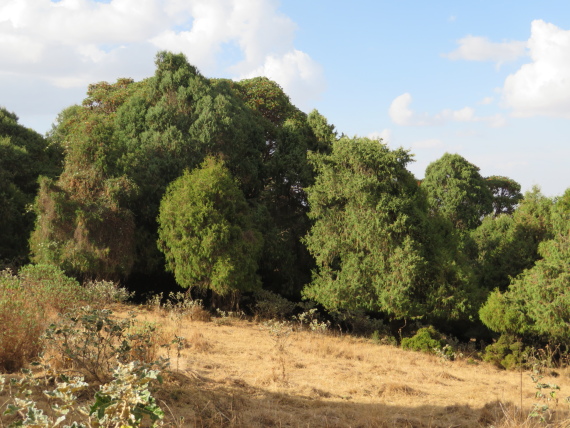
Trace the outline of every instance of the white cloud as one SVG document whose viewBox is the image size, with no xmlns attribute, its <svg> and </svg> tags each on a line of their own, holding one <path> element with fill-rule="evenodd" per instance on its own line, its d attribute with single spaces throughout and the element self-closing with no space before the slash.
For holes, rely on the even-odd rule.
<svg viewBox="0 0 570 428">
<path fill-rule="evenodd" d="M 383 129 L 382 131 L 378 132 L 376 131 L 371 133 L 367 135 L 368 138 L 376 140 L 381 139 L 383 143 L 389 144 L 391 142 L 392 138 L 392 133 L 390 129 Z"/>
<path fill-rule="evenodd" d="M 309 109 L 311 101 L 317 98 L 325 90 L 325 85 L 321 66 L 313 60 L 305 53 L 295 49 L 280 56 L 275 56 L 271 55 L 266 58 L 264 64 L 248 73 L 240 75 L 240 78 L 248 78 L 262 75 L 274 80 L 280 84 L 295 104 L 302 108 Z"/>
<path fill-rule="evenodd" d="M 409 107 L 412 101 L 411 93 L 404 93 L 393 100 L 389 108 L 389 115 L 393 122 L 399 125 L 405 126 L 414 125 L 418 125 L 417 120 L 415 117 L 415 114 Z"/>
<path fill-rule="evenodd" d="M 154 56 L 157 50 L 165 49 L 183 53 L 207 76 L 238 78 L 262 74 L 277 81 L 289 94 L 293 101 L 309 108 L 311 103 L 324 89 L 323 69 L 308 55 L 294 47 L 296 24 L 278 10 L 279 2 L 274 0 L 112 0 L 105 2 L 90 0 L 0 0 L 0 93 L 4 93 L 7 76 L 27 77 L 28 82 L 37 79 L 62 88 L 85 88 L 87 84 L 103 80 L 113 81 L 119 77 L 131 77 L 137 80 L 152 75 Z M 234 49 L 230 59 L 227 53 L 228 46 Z M 10 100 L 2 99 L 6 106 L 10 110 Z"/>
<path fill-rule="evenodd" d="M 477 116 L 473 107 L 467 107 L 457 110 L 445 109 L 434 115 L 430 115 L 426 113 L 419 114 L 413 111 L 410 107 L 412 100 L 411 94 L 405 93 L 395 98 L 392 102 L 389 108 L 389 115 L 393 122 L 402 126 L 427 126 L 442 125 L 448 122 L 483 122 L 487 123 L 492 127 L 497 127 L 504 126 L 505 122 L 504 117 L 500 114 L 492 116 Z"/>
<path fill-rule="evenodd" d="M 489 105 L 493 103 L 494 99 L 494 97 L 489 96 L 484 98 L 477 104 L 484 105 Z"/>
<path fill-rule="evenodd" d="M 525 64 L 516 72 L 506 78 L 503 90 L 503 100 L 505 105 L 512 109 L 512 115 L 517 117 L 546 116 L 570 118 L 570 31 L 561 29 L 555 25 L 541 20 L 534 20 L 531 25 L 531 34 L 528 44 L 532 62 Z"/>
<path fill-rule="evenodd" d="M 495 62 L 499 64 L 506 62 L 515 60 L 525 55 L 527 44 L 523 41 L 506 41 L 498 43 L 492 42 L 485 37 L 472 36 L 470 35 L 456 41 L 459 47 L 455 50 L 443 56 L 453 60 L 486 61 Z"/>
</svg>

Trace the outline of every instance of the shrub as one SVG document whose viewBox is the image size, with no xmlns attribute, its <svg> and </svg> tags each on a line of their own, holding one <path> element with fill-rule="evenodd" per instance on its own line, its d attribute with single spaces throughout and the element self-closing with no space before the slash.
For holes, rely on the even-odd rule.
<svg viewBox="0 0 570 428">
<path fill-rule="evenodd" d="M 283 297 L 277 294 L 267 290 L 257 290 L 254 294 L 256 301 L 254 308 L 254 310 L 257 316 L 262 319 L 273 319 L 282 320 L 287 318 L 292 313 L 296 306 L 294 303 Z"/>
<path fill-rule="evenodd" d="M 493 364 L 499 368 L 508 369 L 506 370 L 513 369 L 520 366 L 523 361 L 524 344 L 511 335 L 503 334 L 495 343 L 486 347 L 483 356 L 483 360 Z"/>
<path fill-rule="evenodd" d="M 161 427 L 164 414 L 149 391 L 150 382 L 161 379 L 158 371 L 148 369 L 135 362 L 125 364 L 120 364 L 113 370 L 113 380 L 101 386 L 95 394 L 95 400 L 89 408 L 77 405 L 78 393 L 90 386 L 81 377 L 69 378 L 61 376 L 54 389 L 45 393 L 53 404 L 46 412 L 38 407 L 36 402 L 30 398 L 29 386 L 40 387 L 40 381 L 34 378 L 31 371 L 26 371 L 24 377 L 10 380 L 9 398 L 5 414 L 15 416 L 19 419 L 9 426 L 27 426 L 39 428 L 55 427 L 64 422 L 70 422 L 71 417 L 79 419 L 64 427 L 75 428 L 102 427 L 128 427 L 133 428 L 143 426 Z M 5 382 L 4 377 L 0 377 L 0 394 Z M 150 424 L 144 424 L 148 419 Z"/>
<path fill-rule="evenodd" d="M 0 369 L 7 371 L 14 371 L 23 367 L 38 355 L 41 349 L 41 335 L 49 323 L 54 311 L 61 311 L 77 305 L 83 297 L 81 288 L 77 281 L 67 277 L 62 271 L 55 267 L 47 265 L 30 265 L 22 268 L 17 276 L 9 270 L 0 272 L 0 323 L 2 327 L 0 331 Z"/>
<path fill-rule="evenodd" d="M 402 348 L 416 351 L 420 351 L 429 353 L 433 353 L 442 348 L 447 344 L 444 338 L 434 327 L 430 326 L 428 327 L 420 328 L 414 336 L 410 338 L 403 338 L 401 344 Z"/>
<path fill-rule="evenodd" d="M 116 282 L 101 280 L 99 281 L 89 281 L 84 284 L 84 291 L 86 302 L 93 306 L 103 307 L 113 303 L 123 303 L 130 299 L 134 294 L 134 292 L 130 292 L 125 288 L 120 287 Z"/>
<path fill-rule="evenodd" d="M 133 313 L 128 319 L 117 319 L 112 316 L 112 311 L 105 309 L 97 309 L 89 307 L 82 307 L 65 314 L 60 321 L 50 325 L 45 334 L 47 352 L 54 356 L 56 361 L 67 361 L 70 369 L 81 372 L 85 376 L 103 383 L 110 379 L 112 368 L 118 363 L 125 363 L 134 359 L 147 363 L 153 363 L 156 356 L 155 326 L 150 324 L 136 326 Z M 155 362 L 164 365 L 162 360 Z"/>
</svg>

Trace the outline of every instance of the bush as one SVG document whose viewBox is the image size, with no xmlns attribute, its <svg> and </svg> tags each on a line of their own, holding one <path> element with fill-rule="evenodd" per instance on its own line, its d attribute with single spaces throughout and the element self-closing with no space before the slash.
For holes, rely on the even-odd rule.
<svg viewBox="0 0 570 428">
<path fill-rule="evenodd" d="M 82 289 L 76 281 L 66 276 L 62 271 L 55 267 L 47 265 L 30 265 L 22 268 L 17 276 L 9 270 L 0 271 L 0 323 L 2 327 L 0 331 L 0 370 L 12 372 L 20 369 L 36 357 L 41 350 L 41 336 L 54 312 L 65 310 L 78 304 L 82 298 Z"/>
<path fill-rule="evenodd" d="M 80 377 L 69 378 L 63 376 L 55 382 L 55 389 L 44 392 L 53 404 L 44 412 L 30 396 L 30 387 L 37 388 L 41 387 L 39 380 L 33 377 L 32 372 L 27 370 L 24 377 L 10 380 L 9 397 L 4 414 L 16 416 L 16 421 L 8 426 L 27 426 L 39 428 L 55 427 L 64 422 L 70 422 L 71 418 L 77 419 L 70 424 L 63 426 L 71 428 L 106 427 L 134 427 L 147 426 L 156 427 L 163 426 L 162 421 L 164 414 L 149 391 L 149 384 L 155 380 L 161 381 L 158 370 L 151 370 L 135 362 L 120 364 L 113 370 L 113 378 L 109 383 L 102 385 L 95 394 L 95 400 L 89 408 L 77 404 L 78 394 L 90 386 Z M 4 377 L 0 377 L 0 394 L 5 383 Z"/>
<path fill-rule="evenodd" d="M 483 360 L 493 364 L 499 368 L 510 370 L 518 367 L 522 364 L 524 347 L 523 343 L 519 341 L 511 335 L 504 334 L 500 336 L 497 342 L 486 347 L 483 356 Z"/>
<path fill-rule="evenodd" d="M 156 329 L 154 325 L 149 324 L 135 325 L 134 314 L 125 319 L 117 319 L 112 316 L 112 311 L 105 309 L 97 309 L 89 307 L 82 307 L 65 314 L 60 321 L 50 325 L 45 334 L 46 348 L 49 354 L 54 356 L 56 361 L 66 361 L 72 370 L 78 371 L 88 378 L 103 382 L 109 381 L 113 367 L 118 363 L 126 363 L 133 360 L 164 365 L 162 360 L 155 362 L 157 352 Z"/>
<path fill-rule="evenodd" d="M 130 299 L 134 294 L 134 292 L 130 292 L 125 288 L 120 287 L 116 282 L 101 280 L 99 281 L 89 281 L 84 284 L 84 291 L 86 302 L 93 306 L 102 307 L 114 303 L 123 303 Z"/>
<path fill-rule="evenodd" d="M 277 294 L 267 290 L 257 290 L 254 294 L 256 301 L 254 308 L 255 314 L 262 319 L 271 319 L 284 320 L 294 311 L 296 304 Z"/>
<path fill-rule="evenodd" d="M 410 338 L 404 338 L 401 343 L 402 348 L 416 351 L 420 351 L 430 353 L 436 353 L 436 350 L 439 350 L 445 347 L 446 342 L 443 336 L 433 327 L 429 325 L 429 327 L 420 328 L 414 336 Z"/>
</svg>

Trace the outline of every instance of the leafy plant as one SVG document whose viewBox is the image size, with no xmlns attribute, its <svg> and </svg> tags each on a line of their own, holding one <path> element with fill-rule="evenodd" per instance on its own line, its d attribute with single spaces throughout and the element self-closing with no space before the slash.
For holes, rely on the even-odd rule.
<svg viewBox="0 0 570 428">
<path fill-rule="evenodd" d="M 491 363 L 500 368 L 511 369 L 518 367 L 523 363 L 524 357 L 524 345 L 513 336 L 504 333 L 494 344 L 488 345 L 485 349 L 483 356 L 483 360 Z"/>
<path fill-rule="evenodd" d="M 401 344 L 402 348 L 416 351 L 420 351 L 428 353 L 434 353 L 438 350 L 443 348 L 446 344 L 446 342 L 442 335 L 434 327 L 430 326 L 428 327 L 420 328 L 414 336 L 409 338 L 403 338 Z"/>
<path fill-rule="evenodd" d="M 70 415 L 80 419 L 62 427 L 67 428 L 133 428 L 142 426 L 147 419 L 152 427 L 162 426 L 163 412 L 149 390 L 150 383 L 156 380 L 161 381 L 159 370 L 151 370 L 137 362 L 131 362 L 126 364 L 119 364 L 113 371 L 112 379 L 109 383 L 102 385 L 95 394 L 95 400 L 89 408 L 77 405 L 78 394 L 89 386 L 81 377 L 72 377 L 60 376 L 53 390 L 43 391 L 52 403 L 47 414 L 30 397 L 30 386 L 39 387 L 40 381 L 34 378 L 30 370 L 25 371 L 23 378 L 10 380 L 10 399 L 5 414 L 17 416 L 17 420 L 8 426 L 13 427 L 24 426 L 36 428 L 52 428 L 68 421 Z M 0 393 L 5 383 L 4 377 L 0 377 Z"/>
<path fill-rule="evenodd" d="M 30 265 L 22 268 L 16 276 L 11 270 L 0 271 L 0 323 L 2 327 L 0 331 L 0 368 L 9 371 L 17 370 L 24 366 L 35 358 L 41 350 L 41 335 L 49 323 L 52 313 L 68 309 L 78 305 L 83 297 L 83 290 L 76 281 L 66 276 L 60 269 L 47 265 Z"/>
<path fill-rule="evenodd" d="M 270 291 L 261 289 L 254 293 L 255 300 L 254 310 L 258 317 L 264 319 L 274 319 L 283 320 L 291 314 L 295 308 L 295 303 L 277 294 Z"/>
<path fill-rule="evenodd" d="M 113 303 L 123 303 L 125 302 L 134 296 L 134 292 L 129 292 L 126 288 L 120 287 L 118 283 L 112 281 L 100 280 L 96 280 L 94 281 L 89 281 L 84 284 L 85 294 L 85 298 L 88 303 L 93 306 L 104 307 Z"/>
<path fill-rule="evenodd" d="M 148 325 L 142 329 L 133 330 L 135 314 L 131 313 L 128 319 L 117 319 L 112 316 L 112 311 L 105 309 L 96 309 L 89 307 L 83 307 L 62 316 L 62 321 L 51 324 L 46 332 L 45 337 L 50 351 L 55 354 L 57 359 L 68 362 L 71 370 L 77 371 L 100 382 L 108 381 L 112 369 L 118 362 L 125 363 L 133 359 L 149 360 L 154 354 L 151 349 L 155 346 L 152 339 L 156 326 Z"/>
</svg>

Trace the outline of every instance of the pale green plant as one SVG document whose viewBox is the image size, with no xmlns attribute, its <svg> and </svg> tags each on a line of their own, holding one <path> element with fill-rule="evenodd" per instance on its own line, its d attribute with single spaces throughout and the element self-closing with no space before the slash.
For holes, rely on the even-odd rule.
<svg viewBox="0 0 570 428">
<path fill-rule="evenodd" d="M 40 409 L 31 397 L 30 386 L 39 387 L 40 379 L 34 378 L 30 370 L 24 372 L 23 378 L 10 380 L 9 401 L 6 406 L 5 414 L 17 416 L 17 420 L 8 427 L 53 428 L 65 422 L 72 416 L 78 420 L 72 421 L 70 425 L 63 425 L 63 428 L 132 428 L 141 427 L 148 419 L 151 427 L 159 427 L 163 425 L 162 421 L 164 414 L 149 391 L 150 382 L 157 380 L 161 381 L 159 370 L 151 370 L 137 362 L 131 362 L 126 364 L 119 364 L 113 371 L 113 379 L 109 383 L 102 385 L 95 394 L 95 400 L 89 408 L 77 405 L 78 394 L 89 386 L 82 377 L 69 378 L 62 376 L 56 382 L 56 388 L 44 392 L 51 404 L 47 413 Z M 5 383 L 4 377 L 0 377 L 0 393 Z"/>
<path fill-rule="evenodd" d="M 307 328 L 314 332 L 323 333 L 329 330 L 331 324 L 330 321 L 319 321 L 319 314 L 316 308 L 312 308 L 293 317 L 294 320 L 298 321 L 300 328 Z"/>
<path fill-rule="evenodd" d="M 111 370 L 118 362 L 125 363 L 131 360 L 136 359 L 163 367 L 168 363 L 160 358 L 154 361 L 155 353 L 153 352 L 156 327 L 151 324 L 135 326 L 135 313 L 130 313 L 127 319 L 117 319 L 112 316 L 112 311 L 105 309 L 96 309 L 89 307 L 83 307 L 63 315 L 61 320 L 50 325 L 44 336 L 46 344 L 51 354 L 55 356 L 58 361 L 66 361 L 70 365 L 69 370 L 78 372 L 102 382 L 109 381 Z"/>
<path fill-rule="evenodd" d="M 268 332 L 274 343 L 275 359 L 277 363 L 277 367 L 274 371 L 273 379 L 276 380 L 287 381 L 287 373 L 286 369 L 287 361 L 287 349 L 290 336 L 293 331 L 291 323 L 286 321 L 271 320 L 264 323 L 263 326 Z"/>
<path fill-rule="evenodd" d="M 214 322 L 219 325 L 230 325 L 233 320 L 240 320 L 245 318 L 245 313 L 242 311 L 226 311 L 216 308 L 216 313 L 218 317 L 214 319 Z"/>
<path fill-rule="evenodd" d="M 89 281 L 83 284 L 85 299 L 91 306 L 104 307 L 110 304 L 119 303 L 123 303 L 125 302 L 134 296 L 134 292 L 129 292 L 126 288 L 120 287 L 118 283 L 111 281 L 100 280 L 98 281 Z"/>
</svg>

